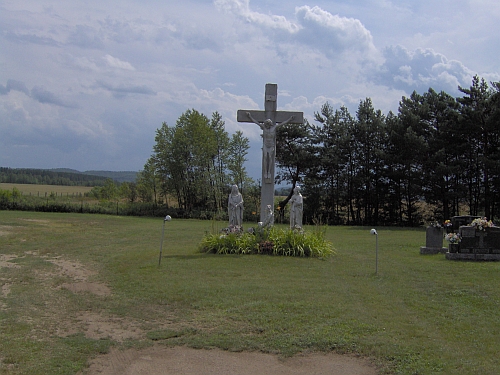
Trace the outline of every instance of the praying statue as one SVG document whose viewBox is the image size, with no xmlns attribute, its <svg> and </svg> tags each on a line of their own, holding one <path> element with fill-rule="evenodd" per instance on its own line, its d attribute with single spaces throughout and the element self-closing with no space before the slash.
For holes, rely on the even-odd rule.
<svg viewBox="0 0 500 375">
<path fill-rule="evenodd" d="M 243 199 L 241 194 L 238 189 L 238 185 L 233 185 L 231 189 L 231 193 L 229 194 L 228 203 L 229 226 L 237 226 L 241 227 L 243 220 Z"/>
<path fill-rule="evenodd" d="M 294 189 L 294 193 L 290 200 L 290 229 L 302 229 L 303 209 L 303 198 L 300 192 L 300 187 L 296 186 Z"/>
</svg>

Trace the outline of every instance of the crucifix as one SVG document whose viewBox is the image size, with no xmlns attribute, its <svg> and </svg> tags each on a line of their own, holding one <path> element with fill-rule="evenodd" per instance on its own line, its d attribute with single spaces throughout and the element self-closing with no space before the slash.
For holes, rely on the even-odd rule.
<svg viewBox="0 0 500 375">
<path fill-rule="evenodd" d="M 260 221 L 264 222 L 267 215 L 267 205 L 274 207 L 274 191 L 275 169 L 276 143 L 276 129 L 280 126 L 290 123 L 298 124 L 303 123 L 303 112 L 277 111 L 277 84 L 273 84 L 267 83 L 265 90 L 265 111 L 255 110 L 237 110 L 237 122 L 248 122 L 257 124 L 262 130 L 263 143 L 262 154 L 262 183 L 261 194 Z"/>
</svg>

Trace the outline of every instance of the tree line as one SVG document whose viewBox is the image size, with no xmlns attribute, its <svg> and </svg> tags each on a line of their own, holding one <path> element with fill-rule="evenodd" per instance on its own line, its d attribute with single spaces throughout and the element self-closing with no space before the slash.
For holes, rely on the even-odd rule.
<svg viewBox="0 0 500 375">
<path fill-rule="evenodd" d="M 103 186 L 106 180 L 106 177 L 78 173 L 55 171 L 39 169 L 12 168 L 0 167 L 0 183 L 34 184 L 43 185 L 83 186 Z"/>
<path fill-rule="evenodd" d="M 370 98 L 361 101 L 354 116 L 345 106 L 335 109 L 327 102 L 315 113 L 314 122 L 279 127 L 277 137 L 277 182 L 291 185 L 289 196 L 278 202 L 277 212 L 282 216 L 295 186 L 300 184 L 304 198 L 304 218 L 307 223 L 320 222 L 330 224 L 417 226 L 429 221 L 442 221 L 460 214 L 480 215 L 495 220 L 500 218 L 500 82 L 489 83 L 475 75 L 469 88 L 458 87 L 463 96 L 455 98 L 443 91 L 438 93 L 431 88 L 423 94 L 415 92 L 400 101 L 397 113 L 390 112 L 385 115 L 374 107 Z M 77 176 L 95 187 L 88 195 L 103 201 L 128 201 L 127 214 L 155 215 L 166 211 L 178 217 L 225 218 L 230 187 L 235 183 L 245 197 L 245 220 L 255 221 L 259 212 L 260 186 L 248 176 L 244 166 L 250 143 L 239 130 L 230 136 L 219 113 L 214 112 L 210 118 L 192 108 L 181 115 L 173 126 L 163 123 L 156 133 L 152 152 L 135 182 L 117 183 L 109 179 L 85 175 Z M 66 173 L 35 170 L 31 173 L 0 167 L 0 182 L 66 184 Z M 139 212 L 131 205 L 141 203 Z M 72 179 L 73 184 L 85 185 Z"/>
<path fill-rule="evenodd" d="M 327 103 L 315 114 L 314 123 L 281 127 L 278 131 L 277 160 L 280 172 L 277 180 L 302 185 L 305 215 L 310 219 L 319 218 L 330 224 L 375 225 L 419 225 L 428 220 L 443 220 L 459 214 L 482 215 L 494 220 L 500 218 L 500 82 L 489 84 L 475 75 L 469 88 L 459 87 L 462 97 L 455 98 L 444 92 L 436 92 L 431 88 L 423 94 L 414 93 L 400 101 L 397 115 L 391 112 L 386 115 L 375 109 L 370 98 L 361 101 L 354 117 L 345 107 L 335 110 Z M 286 205 L 286 198 L 280 205 Z"/>
</svg>

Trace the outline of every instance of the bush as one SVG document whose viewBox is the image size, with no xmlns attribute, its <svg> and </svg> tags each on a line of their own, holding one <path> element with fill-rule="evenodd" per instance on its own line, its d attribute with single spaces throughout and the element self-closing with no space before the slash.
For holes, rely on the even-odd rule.
<svg viewBox="0 0 500 375">
<path fill-rule="evenodd" d="M 324 231 L 317 229 L 313 231 L 282 230 L 274 227 L 270 229 L 259 229 L 251 233 L 216 233 L 208 234 L 203 238 L 199 248 L 201 252 L 219 254 L 264 254 L 284 256 L 305 257 L 327 257 L 335 253 L 332 244 L 324 239 Z"/>
</svg>

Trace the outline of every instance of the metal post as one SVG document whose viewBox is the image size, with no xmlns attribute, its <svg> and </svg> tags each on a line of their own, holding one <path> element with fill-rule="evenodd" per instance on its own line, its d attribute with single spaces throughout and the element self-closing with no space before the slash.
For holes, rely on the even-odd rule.
<svg viewBox="0 0 500 375">
<path fill-rule="evenodd" d="M 158 265 L 160 266 L 161 265 L 162 251 L 162 247 L 164 235 L 165 221 L 165 219 L 163 222 L 162 233 L 160 247 L 159 261 Z"/>
<path fill-rule="evenodd" d="M 171 218 L 168 214 L 164 219 L 163 223 L 162 232 L 160 247 L 159 261 L 158 265 L 160 266 L 161 264 L 162 252 L 162 248 L 164 236 L 165 222 L 171 220 Z"/>
<path fill-rule="evenodd" d="M 378 274 L 378 234 L 376 230 L 377 229 L 371 229 L 370 232 L 371 234 L 376 236 L 376 272 L 374 273 Z"/>
</svg>

